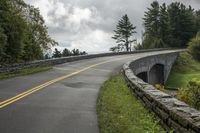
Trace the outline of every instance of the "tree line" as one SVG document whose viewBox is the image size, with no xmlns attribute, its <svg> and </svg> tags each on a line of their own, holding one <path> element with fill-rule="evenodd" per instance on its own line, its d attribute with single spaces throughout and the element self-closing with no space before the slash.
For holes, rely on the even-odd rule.
<svg viewBox="0 0 200 133">
<path fill-rule="evenodd" d="M 80 51 L 79 49 L 74 49 L 70 51 L 70 50 L 66 48 L 62 51 L 63 52 L 59 51 L 56 47 L 53 53 L 52 57 L 47 54 L 45 56 L 46 59 L 53 58 L 58 58 L 62 57 L 75 56 L 83 55 L 87 55 L 88 54 L 84 51 Z"/>
<path fill-rule="evenodd" d="M 172 2 L 171 4 L 167 5 L 164 3 L 160 5 L 158 1 L 154 1 L 150 6 L 145 13 L 143 18 L 144 22 L 144 26 L 145 32 L 143 33 L 142 42 L 136 45 L 135 44 L 134 49 L 147 49 L 151 48 L 180 47 L 186 47 L 189 41 L 195 36 L 196 36 L 197 32 L 200 31 L 200 10 L 195 10 L 190 6 L 186 6 L 182 3 L 178 2 Z M 124 15 L 119 21 L 116 27 L 116 30 L 114 30 L 114 35 L 112 38 L 116 40 L 117 46 L 110 48 L 111 51 L 129 51 L 131 50 L 133 46 L 131 44 L 136 41 L 133 37 L 133 36 L 136 32 L 135 30 L 136 28 L 130 21 L 127 15 Z M 132 38 L 130 41 L 129 38 Z"/>
<path fill-rule="evenodd" d="M 145 12 L 144 22 L 145 32 L 143 36 L 143 40 L 142 47 L 145 48 L 153 48 L 174 47 L 186 47 L 188 43 L 197 33 L 200 29 L 200 10 L 196 11 L 190 6 L 188 6 L 188 7 L 183 4 L 179 2 L 174 2 L 167 6 L 164 2 L 161 6 L 157 1 L 154 1 L 151 5 L 147 12 Z"/>
</svg>

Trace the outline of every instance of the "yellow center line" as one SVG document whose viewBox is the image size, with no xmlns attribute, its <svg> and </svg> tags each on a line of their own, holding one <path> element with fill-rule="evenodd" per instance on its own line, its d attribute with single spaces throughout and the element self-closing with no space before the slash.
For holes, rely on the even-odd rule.
<svg viewBox="0 0 200 133">
<path fill-rule="evenodd" d="M 67 75 L 62 76 L 57 78 L 44 83 L 31 89 L 29 89 L 29 90 L 19 94 L 15 96 L 4 101 L 0 102 L 0 108 L 6 107 L 6 106 L 11 104 L 21 99 L 38 91 L 43 89 L 48 86 L 64 79 L 71 77 L 87 70 L 96 66 L 107 63 L 112 62 L 119 60 L 125 59 L 127 58 L 131 58 L 131 56 L 127 56 L 129 57 L 124 57 L 116 59 L 109 60 L 95 64 L 89 66 L 79 70 Z"/>
</svg>

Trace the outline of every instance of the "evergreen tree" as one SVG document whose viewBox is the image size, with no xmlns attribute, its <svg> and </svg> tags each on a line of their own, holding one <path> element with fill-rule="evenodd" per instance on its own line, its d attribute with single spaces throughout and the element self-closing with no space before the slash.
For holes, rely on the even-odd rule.
<svg viewBox="0 0 200 133">
<path fill-rule="evenodd" d="M 62 55 L 60 51 L 56 48 L 55 49 L 53 54 L 53 58 L 60 58 Z"/>
<path fill-rule="evenodd" d="M 47 54 L 49 53 L 45 54 L 44 59 L 50 59 L 51 58 L 49 54 Z"/>
<path fill-rule="evenodd" d="M 171 47 L 185 47 L 189 40 L 196 34 L 197 30 L 195 28 L 198 24 L 198 19 L 196 22 L 196 26 L 195 24 L 195 20 L 194 11 L 191 6 L 187 7 L 179 2 L 175 2 L 171 3 L 167 8 L 164 2 L 163 6 L 159 6 L 159 2 L 155 1 L 151 4 L 151 6 L 146 13 L 145 11 L 144 24 L 145 28 L 144 39 L 142 44 L 143 48 L 150 48 Z M 196 14 L 196 18 L 198 18 L 197 16 Z"/>
<path fill-rule="evenodd" d="M 169 46 L 174 47 L 182 47 L 186 46 L 186 45 L 191 38 L 195 35 L 194 23 L 193 18 L 193 9 L 191 9 L 191 7 L 188 8 L 184 5 L 179 2 L 174 2 L 176 3 L 171 3 L 168 7 L 167 11 L 169 15 L 169 31 L 170 39 L 169 37 L 170 43 L 169 41 Z"/>
<path fill-rule="evenodd" d="M 151 5 L 150 9 L 149 7 L 148 10 L 149 11 L 145 12 L 145 18 L 143 18 L 144 20 L 144 24 L 146 33 L 151 36 L 156 37 L 160 36 L 159 35 L 159 14 L 160 16 L 159 7 L 159 3 L 156 1 L 154 1 Z"/>
<path fill-rule="evenodd" d="M 64 57 L 71 56 L 71 54 L 70 50 L 69 50 L 66 48 L 65 48 L 62 53 L 63 58 Z"/>
<path fill-rule="evenodd" d="M 4 33 L 3 29 L 2 29 L 0 25 L 0 62 L 3 62 L 5 57 L 5 47 L 7 43 L 7 37 Z"/>
<path fill-rule="evenodd" d="M 80 55 L 80 53 L 79 49 L 73 49 L 72 51 L 72 55 L 77 56 L 75 55 Z"/>
<path fill-rule="evenodd" d="M 195 28 L 198 33 L 200 30 L 200 10 L 197 10 L 195 13 Z"/>
<path fill-rule="evenodd" d="M 125 15 L 121 18 L 123 19 L 120 19 L 116 27 L 116 30 L 114 30 L 115 34 L 112 38 L 116 40 L 116 44 L 117 42 L 119 46 L 119 44 L 125 46 L 127 52 L 128 51 L 130 50 L 130 46 L 129 45 L 135 40 L 129 40 L 129 38 L 134 34 L 132 33 L 136 33 L 135 29 L 137 28 L 133 26 L 133 23 L 132 25 L 127 15 Z"/>
<path fill-rule="evenodd" d="M 80 51 L 80 55 L 87 55 L 87 52 L 85 51 L 81 52 Z"/>
<path fill-rule="evenodd" d="M 167 8 L 165 3 L 163 3 L 162 6 L 160 6 L 159 22 L 159 35 L 160 41 L 163 41 L 163 47 L 164 47 L 168 44 L 169 32 L 169 28 L 168 30 L 169 25 L 168 21 L 169 23 L 168 17 Z"/>
<path fill-rule="evenodd" d="M 164 42 L 162 36 L 165 36 L 165 29 L 162 28 L 166 28 L 165 25 L 166 23 L 164 19 L 166 19 L 166 12 L 165 14 L 166 6 L 164 4 L 160 7 L 158 2 L 156 1 L 154 1 L 151 5 L 151 6 L 145 14 L 143 19 L 144 19 L 145 32 L 144 35 L 144 40 L 142 45 L 144 45 L 144 48 L 159 48 L 164 47 Z M 159 11 L 161 10 L 162 12 Z M 161 20 L 163 21 L 160 21 Z"/>
</svg>

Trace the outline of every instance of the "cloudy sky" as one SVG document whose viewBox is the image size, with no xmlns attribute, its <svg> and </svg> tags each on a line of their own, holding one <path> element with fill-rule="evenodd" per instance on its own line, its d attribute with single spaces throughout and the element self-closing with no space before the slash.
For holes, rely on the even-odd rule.
<svg viewBox="0 0 200 133">
<path fill-rule="evenodd" d="M 144 15 L 144 12 L 153 0 L 26 0 L 24 1 L 39 8 L 45 20 L 49 33 L 59 44 L 58 48 L 60 49 L 67 48 L 71 49 L 76 48 L 91 53 L 108 51 L 110 47 L 115 46 L 115 41 L 111 38 L 117 22 L 123 14 L 128 14 L 131 21 L 137 28 L 137 33 L 135 36 L 139 42 L 141 39 L 141 33 L 143 29 L 142 23 L 143 23 L 142 19 Z M 169 3 L 173 1 L 181 1 L 187 5 L 191 5 L 196 9 L 200 9 L 200 0 L 158 0 L 160 4 L 164 2 Z"/>
</svg>

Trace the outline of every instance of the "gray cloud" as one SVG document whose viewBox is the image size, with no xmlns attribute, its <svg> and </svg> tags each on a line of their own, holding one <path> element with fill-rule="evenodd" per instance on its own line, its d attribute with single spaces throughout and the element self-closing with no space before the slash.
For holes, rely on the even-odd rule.
<svg viewBox="0 0 200 133">
<path fill-rule="evenodd" d="M 41 12 L 45 19 L 46 23 L 49 28 L 49 32 L 52 37 L 60 43 L 60 49 L 66 47 L 71 49 L 76 47 L 89 52 L 95 52 L 106 51 L 112 46 L 116 44 L 111 38 L 112 35 L 118 20 L 120 19 L 122 15 L 127 14 L 132 22 L 137 28 L 137 34 L 135 35 L 138 40 L 140 40 L 143 27 L 142 25 L 143 21 L 144 12 L 153 0 L 102 0 L 104 1 L 96 0 L 24 0 L 27 2 L 36 6 L 40 8 Z M 200 6 L 200 0 L 158 0 L 160 4 L 164 2 L 169 3 L 176 1 L 182 2 L 187 5 L 191 5 L 197 10 Z"/>
</svg>

